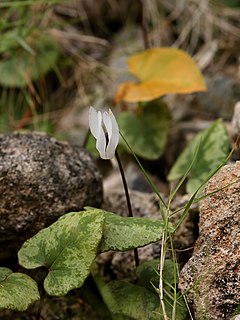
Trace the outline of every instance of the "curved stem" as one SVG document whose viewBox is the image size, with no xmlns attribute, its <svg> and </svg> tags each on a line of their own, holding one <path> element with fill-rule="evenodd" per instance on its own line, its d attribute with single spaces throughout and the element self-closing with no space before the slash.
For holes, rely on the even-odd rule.
<svg viewBox="0 0 240 320">
<path fill-rule="evenodd" d="M 117 150 L 116 150 L 115 154 L 118 164 L 120 172 L 122 179 L 124 189 L 126 198 L 127 204 L 128 209 L 129 217 L 133 217 L 132 209 L 131 205 L 130 198 L 128 190 L 128 188 L 124 172 Z M 136 268 L 139 264 L 139 258 L 137 248 L 134 248 L 134 256 Z"/>
</svg>

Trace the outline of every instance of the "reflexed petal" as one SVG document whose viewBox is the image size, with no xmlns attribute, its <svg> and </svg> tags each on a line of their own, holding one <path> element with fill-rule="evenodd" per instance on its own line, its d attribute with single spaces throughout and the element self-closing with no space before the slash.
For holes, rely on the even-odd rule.
<svg viewBox="0 0 240 320">
<path fill-rule="evenodd" d="M 97 112 L 98 120 L 97 119 L 98 123 L 97 126 L 98 130 L 101 128 L 103 128 L 102 113 L 99 111 Z M 99 132 L 100 131 L 97 131 L 97 137 Z"/>
<path fill-rule="evenodd" d="M 107 135 L 109 140 L 109 142 L 112 136 L 112 121 L 109 113 L 108 112 L 104 112 L 103 115 L 103 122 L 106 129 Z"/>
<path fill-rule="evenodd" d="M 119 138 L 119 130 L 118 125 L 114 116 L 109 108 L 109 112 L 104 112 L 103 115 L 100 111 L 96 111 L 93 107 L 90 107 L 89 112 L 89 122 L 90 130 L 93 135 L 96 139 L 96 148 L 99 152 L 102 159 L 110 159 L 114 157 L 116 148 L 118 144 Z"/>
<path fill-rule="evenodd" d="M 115 151 L 119 141 L 119 130 L 117 122 L 111 110 L 109 110 L 109 117 L 111 121 L 111 137 L 109 137 L 109 142 L 107 146 L 106 153 L 107 157 L 110 159 L 114 157 Z"/>
<path fill-rule="evenodd" d="M 91 132 L 93 136 L 97 139 L 98 135 L 99 127 L 101 124 L 100 122 L 99 124 L 99 116 L 97 111 L 91 106 L 90 105 L 89 112 L 89 127 Z"/>
<path fill-rule="evenodd" d="M 118 124 L 115 117 L 110 109 L 109 110 L 109 114 L 111 119 L 112 127 L 112 139 L 110 140 L 113 140 L 115 144 L 116 142 L 118 145 L 119 137 L 119 129 Z"/>
<path fill-rule="evenodd" d="M 96 143 L 96 148 L 99 152 L 100 153 L 100 157 L 103 159 L 108 159 L 106 155 L 106 137 L 104 131 L 102 127 L 99 127 L 98 135 Z"/>
</svg>

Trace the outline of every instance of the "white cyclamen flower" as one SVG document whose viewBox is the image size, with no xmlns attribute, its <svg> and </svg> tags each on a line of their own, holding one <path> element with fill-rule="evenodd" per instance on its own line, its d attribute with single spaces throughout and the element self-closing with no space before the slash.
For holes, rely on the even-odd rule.
<svg viewBox="0 0 240 320">
<path fill-rule="evenodd" d="M 119 141 L 119 130 L 117 122 L 111 110 L 103 112 L 103 113 L 94 109 L 93 107 L 90 107 L 89 112 L 89 123 L 90 131 L 97 141 L 96 142 L 96 148 L 99 152 L 102 159 L 111 159 L 114 157 L 115 151 Z"/>
</svg>

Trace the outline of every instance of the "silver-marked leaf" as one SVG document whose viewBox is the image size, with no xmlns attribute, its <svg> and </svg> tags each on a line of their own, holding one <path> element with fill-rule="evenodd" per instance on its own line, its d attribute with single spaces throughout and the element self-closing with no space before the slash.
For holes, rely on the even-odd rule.
<svg viewBox="0 0 240 320">
<path fill-rule="evenodd" d="M 168 180 L 171 181 L 181 178 L 187 171 L 194 157 L 194 155 L 199 145 L 199 149 L 194 163 L 190 171 L 189 176 L 189 180 L 187 184 L 187 193 L 194 193 L 197 189 L 208 177 L 212 172 L 217 169 L 219 165 L 223 164 L 229 152 L 230 144 L 226 128 L 223 124 L 221 119 L 218 119 L 208 128 L 201 132 L 196 135 L 193 139 L 186 147 L 180 155 L 171 170 L 168 176 Z"/>
<path fill-rule="evenodd" d="M 159 310 L 159 296 L 153 293 L 147 289 L 143 287 L 131 284 L 127 282 L 123 281 L 116 280 L 110 282 L 101 289 L 101 294 L 105 303 L 108 307 L 113 316 L 113 319 L 128 319 L 145 320 L 147 319 L 152 320 L 159 319 L 157 313 Z"/>
<path fill-rule="evenodd" d="M 99 247 L 99 251 L 102 252 L 111 250 L 120 251 L 124 251 L 135 248 L 144 246 L 150 243 L 160 240 L 162 235 L 162 231 L 164 227 L 164 223 L 160 220 L 156 220 L 152 219 L 142 218 L 122 217 L 112 213 L 105 211 L 105 220 L 103 233 L 103 237 Z"/>
<path fill-rule="evenodd" d="M 159 158 L 162 154 L 164 150 L 167 140 L 170 125 L 171 115 L 167 105 L 159 99 L 145 104 L 142 110 L 141 114 L 134 114 L 128 111 L 120 113 L 118 117 L 118 121 L 120 129 L 123 135 L 126 139 L 133 150 L 137 155 L 150 160 L 155 160 Z"/>
<path fill-rule="evenodd" d="M 25 311 L 33 303 L 40 299 L 40 295 L 39 295 L 37 283 L 27 275 L 20 273 L 13 273 L 10 269 L 1 267 L 0 270 L 0 310 L 4 309 L 8 309 L 20 311 Z"/>
<path fill-rule="evenodd" d="M 99 243 L 102 237 L 103 226 L 104 222 L 104 215 L 100 210 L 97 215 L 95 210 L 88 211 L 69 213 L 63 216 L 49 227 L 42 230 L 33 237 L 25 242 L 18 253 L 19 262 L 24 268 L 33 269 L 41 266 L 45 266 L 50 270 L 44 281 L 44 287 L 48 294 L 57 296 L 64 295 L 72 289 L 81 287 L 89 274 L 92 263 L 96 256 Z"/>
</svg>

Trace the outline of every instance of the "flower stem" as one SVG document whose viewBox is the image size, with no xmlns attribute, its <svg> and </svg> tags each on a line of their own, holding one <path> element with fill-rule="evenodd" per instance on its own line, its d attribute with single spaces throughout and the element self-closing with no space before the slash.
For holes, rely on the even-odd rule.
<svg viewBox="0 0 240 320">
<path fill-rule="evenodd" d="M 129 217 L 133 217 L 132 208 L 130 200 L 129 191 L 128 193 L 128 188 L 124 172 L 117 150 L 116 149 L 115 154 L 118 164 L 119 168 L 122 179 L 124 189 L 127 203 L 128 211 L 128 213 Z M 134 256 L 136 268 L 139 264 L 139 258 L 137 248 L 134 248 Z"/>
</svg>

